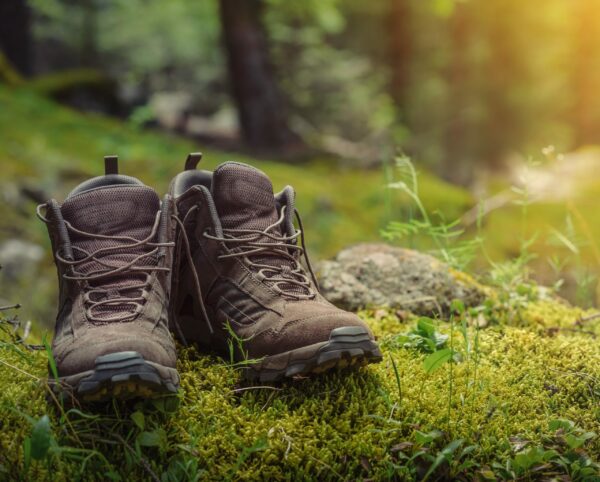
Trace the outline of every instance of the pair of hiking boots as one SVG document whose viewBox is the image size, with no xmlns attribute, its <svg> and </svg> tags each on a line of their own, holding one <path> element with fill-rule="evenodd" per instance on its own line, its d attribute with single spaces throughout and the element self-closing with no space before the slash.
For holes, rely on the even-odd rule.
<svg viewBox="0 0 600 482">
<path fill-rule="evenodd" d="M 59 308 L 52 348 L 60 389 L 85 402 L 176 393 L 180 381 L 176 368 L 176 348 L 172 332 L 183 344 L 194 343 L 203 350 L 219 353 L 243 363 L 246 379 L 272 383 L 287 377 L 306 376 L 334 368 L 380 361 L 382 356 L 368 327 L 354 314 L 336 308 L 322 297 L 305 250 L 301 221 L 294 205 L 295 192 L 288 186 L 276 195 L 266 174 L 243 163 L 226 162 L 212 172 L 197 169 L 201 154 L 189 154 L 183 171 L 172 180 L 168 194 L 161 200 L 155 191 L 135 178 L 119 174 L 117 156 L 105 157 L 105 175 L 83 182 L 70 193 L 61 205 L 54 199 L 38 207 L 38 215 L 47 225 L 59 275 Z"/>
</svg>

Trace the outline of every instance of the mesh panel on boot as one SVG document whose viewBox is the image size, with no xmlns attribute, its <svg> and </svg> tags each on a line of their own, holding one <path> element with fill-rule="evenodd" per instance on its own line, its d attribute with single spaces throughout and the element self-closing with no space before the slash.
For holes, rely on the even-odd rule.
<svg viewBox="0 0 600 482">
<path fill-rule="evenodd" d="M 160 201 L 154 190 L 146 186 L 113 186 L 84 192 L 67 199 L 61 207 L 63 218 L 75 228 L 86 233 L 107 236 L 126 236 L 138 240 L 144 239 L 151 233 L 157 212 L 160 208 Z M 75 259 L 83 259 L 86 255 L 81 250 L 90 253 L 102 248 L 116 248 L 133 243 L 133 240 L 123 240 L 105 239 L 81 235 L 69 230 L 69 234 L 74 250 Z M 126 272 L 113 277 L 90 282 L 90 286 L 106 289 L 117 289 L 138 284 L 146 280 L 145 273 Z M 113 252 L 109 254 L 98 254 L 99 259 L 116 267 L 122 266 L 141 254 L 151 251 L 152 247 L 145 245 Z M 131 305 L 102 305 L 94 308 L 94 315 L 100 318 L 107 318 L 119 312 L 131 311 Z M 76 270 L 83 275 L 107 268 L 91 260 L 76 266 Z M 145 266 L 156 265 L 157 261 L 154 257 L 145 257 L 136 264 Z M 139 297 L 140 289 L 122 290 L 122 297 Z M 93 294 L 92 299 L 96 301 L 104 297 L 99 294 Z"/>
<path fill-rule="evenodd" d="M 235 163 L 226 163 L 215 170 L 213 177 L 212 193 L 219 216 L 223 227 L 227 229 L 258 229 L 263 230 L 278 220 L 278 218 L 272 184 L 266 175 L 260 171 L 249 166 Z"/>
</svg>

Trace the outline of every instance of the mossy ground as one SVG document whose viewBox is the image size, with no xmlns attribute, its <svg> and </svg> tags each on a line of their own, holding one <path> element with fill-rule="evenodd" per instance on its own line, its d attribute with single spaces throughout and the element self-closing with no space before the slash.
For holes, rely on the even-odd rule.
<svg viewBox="0 0 600 482">
<path fill-rule="evenodd" d="M 379 337 L 384 350 L 384 362 L 355 372 L 344 371 L 312 380 L 299 380 L 271 387 L 244 385 L 240 380 L 240 371 L 223 360 L 182 347 L 178 367 L 182 377 L 179 408 L 165 413 L 164 404 L 147 401 L 79 410 L 63 408 L 48 399 L 46 351 L 33 351 L 6 341 L 0 346 L 0 478 L 31 480 L 87 480 L 111 478 L 117 480 L 279 480 L 421 480 L 439 455 L 442 460 L 428 480 L 496 480 L 500 479 L 541 480 L 554 474 L 570 475 L 573 480 L 594 480 L 592 476 L 580 477 L 576 462 L 563 469 L 551 461 L 523 469 L 519 458 L 554 449 L 559 456 L 580 457 L 589 464 L 600 459 L 600 438 L 589 433 L 600 434 L 600 347 L 595 336 L 600 334 L 600 325 L 594 320 L 577 325 L 585 313 L 554 301 L 534 301 L 523 308 L 518 327 L 498 325 L 483 329 L 460 330 L 461 321 L 455 320 L 451 346 L 461 354 L 461 362 L 446 364 L 428 375 L 423 367 L 423 353 L 394 344 L 394 335 L 408 330 L 415 322 L 411 317 L 403 321 L 383 309 L 361 313 Z M 50 450 L 39 460 L 27 460 L 23 448 L 34 438 L 42 416 L 49 414 Z M 587 433 L 585 442 L 573 452 L 563 440 L 568 436 L 551 428 L 553 419 L 570 419 L 576 433 Z M 440 321 L 439 331 L 449 334 L 451 325 Z M 448 453 L 448 444 L 459 446 Z"/>
</svg>

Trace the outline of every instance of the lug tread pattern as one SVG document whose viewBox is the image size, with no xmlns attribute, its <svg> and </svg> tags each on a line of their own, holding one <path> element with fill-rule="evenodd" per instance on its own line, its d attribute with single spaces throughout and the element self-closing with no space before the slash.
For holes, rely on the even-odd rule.
<svg viewBox="0 0 600 482">
<path fill-rule="evenodd" d="M 358 368 L 371 363 L 378 363 L 383 359 L 382 354 L 377 344 L 370 336 L 365 328 L 358 326 L 340 327 L 332 330 L 328 341 L 315 346 L 314 351 L 307 347 L 267 357 L 248 367 L 244 373 L 247 380 L 253 382 L 278 382 L 288 378 L 303 378 L 337 369 Z"/>
<path fill-rule="evenodd" d="M 139 353 L 132 351 L 125 351 L 96 357 L 94 370 L 88 375 L 80 379 L 74 384 L 70 384 L 65 378 L 59 379 L 60 384 L 54 384 L 54 390 L 65 399 L 67 395 L 80 401 L 87 402 L 104 402 L 114 398 L 125 400 L 136 398 L 153 398 L 159 396 L 176 394 L 178 387 L 172 380 L 162 377 L 158 370 L 144 359 Z"/>
</svg>

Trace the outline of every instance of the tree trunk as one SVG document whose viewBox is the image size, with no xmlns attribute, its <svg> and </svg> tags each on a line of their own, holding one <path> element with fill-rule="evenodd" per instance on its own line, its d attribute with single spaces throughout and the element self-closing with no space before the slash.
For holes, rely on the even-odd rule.
<svg viewBox="0 0 600 482">
<path fill-rule="evenodd" d="M 227 57 L 229 73 L 229 80 L 237 110 L 241 129 L 246 142 L 250 147 L 263 150 L 275 150 L 279 151 L 292 149 L 300 144 L 300 140 L 289 128 L 283 96 L 279 90 L 269 58 L 269 52 L 267 36 L 261 21 L 263 8 L 263 0 L 220 0 L 220 12 L 224 42 Z"/>
<path fill-rule="evenodd" d="M 573 57 L 574 67 L 572 72 L 573 90 L 575 96 L 573 110 L 573 117 L 575 129 L 575 137 L 576 147 L 587 144 L 599 142 L 600 136 L 600 115 L 598 114 L 597 87 L 600 76 L 600 63 L 597 57 L 597 41 L 600 37 L 600 23 L 595 15 L 597 6 L 596 1 L 584 0 L 578 0 L 573 3 L 574 10 L 575 26 L 573 38 L 575 39 L 575 51 Z"/>
<path fill-rule="evenodd" d="M 0 0 L 0 48 L 12 66 L 16 68 L 22 75 L 30 75 L 32 72 L 32 55 L 31 32 L 30 28 L 31 24 L 31 13 L 26 0 Z"/>
<path fill-rule="evenodd" d="M 410 0 L 390 0 L 390 8 L 388 20 L 388 26 L 390 43 L 389 47 L 391 71 L 391 95 L 399 109 L 404 121 L 406 121 L 406 103 L 408 94 L 410 78 L 409 74 L 410 70 L 410 62 L 412 50 L 411 33 L 411 13 Z"/>
<path fill-rule="evenodd" d="M 99 64 L 97 39 L 98 35 L 98 6 L 96 0 L 78 0 L 78 5 L 73 5 L 81 7 L 82 13 L 82 33 L 80 53 L 80 64 L 85 67 L 92 68 L 97 68 Z"/>
<path fill-rule="evenodd" d="M 490 48 L 490 57 L 486 66 L 487 74 L 485 98 L 487 113 L 487 119 L 483 126 L 481 134 L 485 140 L 482 151 L 482 156 L 487 166 L 493 169 L 501 169 L 508 153 L 519 146 L 526 128 L 522 123 L 521 114 L 523 106 L 516 106 L 511 97 L 511 92 L 526 83 L 520 57 L 518 40 L 511 33 L 515 26 L 514 16 L 517 2 L 499 2 L 495 4 L 490 4 L 490 9 L 487 13 L 490 17 L 490 23 L 487 27 L 488 44 Z"/>
<path fill-rule="evenodd" d="M 472 181 L 473 167 L 470 161 L 468 120 L 466 116 L 469 100 L 470 79 L 469 64 L 467 58 L 467 51 L 471 39 L 468 19 L 465 4 L 457 4 L 449 23 L 449 31 L 451 46 L 451 54 L 447 74 L 449 90 L 447 126 L 445 138 L 445 148 L 442 171 L 443 177 L 451 182 L 463 185 L 467 185 Z"/>
</svg>

